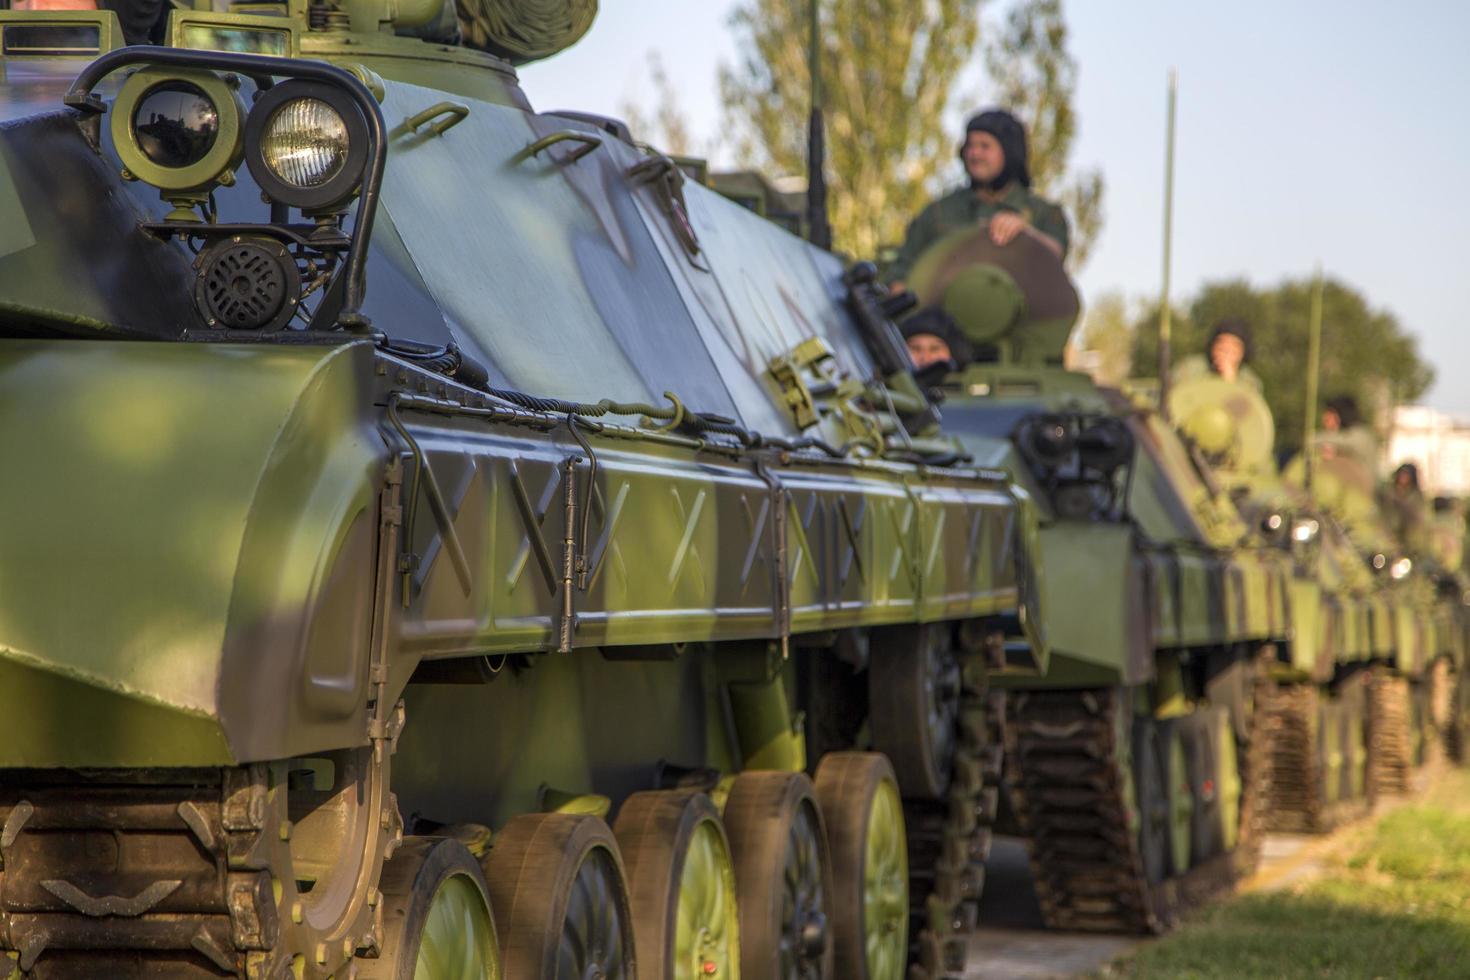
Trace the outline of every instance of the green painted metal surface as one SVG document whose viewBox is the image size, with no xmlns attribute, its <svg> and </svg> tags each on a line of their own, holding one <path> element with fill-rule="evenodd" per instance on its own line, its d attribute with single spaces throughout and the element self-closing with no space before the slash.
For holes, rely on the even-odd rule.
<svg viewBox="0 0 1470 980">
<path fill-rule="evenodd" d="M 0 417 L 13 470 L 26 476 L 0 484 L 0 592 L 0 662 L 15 680 L 1 757 L 5 765 L 64 765 L 83 757 L 91 765 L 127 765 L 155 755 L 179 764 L 218 764 L 248 754 L 249 739 L 232 739 L 222 728 L 232 714 L 308 722 L 275 755 L 322 747 L 362 710 L 360 666 L 311 636 L 314 618 L 354 519 L 371 501 L 370 481 L 383 453 L 361 402 L 369 355 L 362 348 L 238 348 L 172 345 L 10 341 L 0 346 Z M 72 718 L 65 738 L 56 738 L 58 696 L 77 691 L 100 710 Z M 285 635 L 299 640 L 290 654 L 274 651 L 272 640 Z M 367 608 L 358 622 L 339 623 L 366 640 Z M 371 569 L 362 568 L 354 588 L 371 589 Z"/>
</svg>

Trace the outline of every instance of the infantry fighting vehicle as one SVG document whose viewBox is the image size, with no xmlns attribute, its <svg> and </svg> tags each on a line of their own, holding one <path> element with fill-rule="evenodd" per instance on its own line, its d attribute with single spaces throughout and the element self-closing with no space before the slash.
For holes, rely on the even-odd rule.
<svg viewBox="0 0 1470 980">
<path fill-rule="evenodd" d="M 999 248 L 979 229 L 953 234 L 920 258 L 909 278 L 919 305 L 944 311 L 976 357 L 943 381 L 945 419 L 980 461 L 1008 469 L 1042 505 L 1045 630 L 1053 652 L 1044 676 L 992 676 L 992 686 L 1006 690 L 1006 784 L 1019 831 L 1029 836 L 1036 886 L 1047 924 L 1065 929 L 1154 930 L 1166 927 L 1178 911 L 1253 866 L 1261 827 L 1322 828 L 1378 792 L 1403 790 L 1409 765 L 1421 758 L 1400 679 L 1450 664 L 1452 647 L 1434 640 L 1434 619 L 1397 552 L 1362 553 L 1338 525 L 1336 514 L 1282 484 L 1271 456 L 1274 432 L 1270 412 L 1254 389 L 1208 376 L 1174 388 L 1172 422 L 1154 410 L 1152 400 L 1101 387 L 1061 366 L 1079 300 L 1056 255 L 1029 237 Z"/>
<path fill-rule="evenodd" d="M 1025 494 L 930 434 L 936 412 L 913 381 L 871 279 L 707 191 L 608 119 L 531 110 L 511 64 L 550 52 L 587 29 L 592 2 L 461 3 L 458 26 L 437 0 L 286 2 L 172 10 L 163 46 L 125 46 L 110 11 L 0 14 L 0 425 L 8 472 L 0 491 L 0 974 L 28 977 L 464 978 L 900 977 L 906 972 L 910 891 L 938 929 L 918 937 L 918 976 L 944 969 L 944 929 L 974 895 L 999 756 L 987 739 L 983 665 L 999 654 L 1044 667 L 1045 645 L 1027 628 L 1038 594 Z M 901 791 L 920 805 L 907 852 Z"/>
<path fill-rule="evenodd" d="M 1270 410 L 1256 388 L 1206 373 L 1180 381 L 1171 391 L 1173 418 L 1251 523 L 1293 555 L 1294 570 L 1291 586 L 1292 632 L 1288 655 L 1272 666 L 1270 687 L 1257 706 L 1271 735 L 1263 811 L 1268 827 L 1286 830 L 1325 830 L 1381 793 L 1406 792 L 1412 766 L 1423 761 L 1434 735 L 1428 726 L 1427 689 L 1432 677 L 1447 685 L 1451 664 L 1460 659 L 1449 624 L 1450 604 L 1438 602 L 1434 582 L 1382 525 L 1374 499 L 1372 447 L 1358 448 L 1359 439 L 1326 434 L 1316 442 L 1310 474 L 1299 458 L 1282 478 L 1271 455 L 1276 435 Z M 1409 680 L 1417 678 L 1427 696 L 1409 699 Z"/>
</svg>

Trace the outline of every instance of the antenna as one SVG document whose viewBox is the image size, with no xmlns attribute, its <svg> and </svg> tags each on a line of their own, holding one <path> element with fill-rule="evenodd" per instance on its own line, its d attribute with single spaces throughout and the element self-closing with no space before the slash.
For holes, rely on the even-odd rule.
<svg viewBox="0 0 1470 980">
<path fill-rule="evenodd" d="M 1165 182 L 1164 203 L 1162 279 L 1159 332 L 1159 411 L 1167 420 L 1171 351 L 1171 305 L 1170 301 L 1174 170 L 1175 126 L 1177 94 L 1177 71 L 1171 67 L 1168 78 Z"/>
<path fill-rule="evenodd" d="M 1306 395 L 1306 410 L 1302 451 L 1303 455 L 1305 488 L 1310 495 L 1312 487 L 1314 456 L 1312 445 L 1315 436 L 1318 396 L 1320 352 L 1324 283 L 1322 268 L 1319 261 L 1312 290 L 1309 319 L 1309 338 Z"/>
<path fill-rule="evenodd" d="M 808 238 L 814 245 L 830 250 L 832 239 L 827 210 L 827 190 L 825 182 L 824 161 L 825 155 L 821 84 L 820 55 L 821 42 L 819 10 L 820 0 L 809 0 L 809 40 L 810 110 L 808 132 L 808 186 L 807 190 Z"/>
</svg>

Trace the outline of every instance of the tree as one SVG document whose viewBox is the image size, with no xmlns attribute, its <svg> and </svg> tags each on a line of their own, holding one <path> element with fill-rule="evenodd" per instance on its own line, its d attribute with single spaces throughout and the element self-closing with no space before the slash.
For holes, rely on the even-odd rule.
<svg viewBox="0 0 1470 980">
<path fill-rule="evenodd" d="M 1116 386 L 1129 377 L 1135 332 L 1129 316 L 1129 305 L 1121 293 L 1109 291 L 1087 305 L 1081 324 L 1074 334 L 1077 353 L 1083 355 L 1086 368 L 1099 383 Z"/>
<path fill-rule="evenodd" d="M 900 242 L 907 223 L 942 185 L 957 175 L 956 154 L 960 134 L 947 132 L 942 121 L 959 77 L 979 46 L 981 0 L 821 0 L 823 108 L 827 126 L 828 168 L 834 242 L 839 249 L 858 255 L 875 256 L 879 246 Z M 986 101 L 1011 108 L 1030 128 L 1032 173 L 1037 191 L 1060 201 L 1069 213 L 1073 231 L 1070 261 L 1074 267 L 1084 262 L 1103 221 L 1103 178 L 1097 170 L 1068 174 L 1068 164 L 1077 126 L 1073 106 L 1078 70 L 1066 47 L 1068 36 L 1059 0 L 1022 0 L 1003 20 L 998 38 L 984 50 L 994 95 Z M 740 65 L 721 69 L 721 94 L 736 131 L 736 151 L 743 164 L 776 176 L 806 173 L 806 117 L 810 106 L 807 0 L 744 0 L 732 16 L 732 25 L 743 44 Z"/>
<path fill-rule="evenodd" d="M 1078 74 L 1077 63 L 1067 49 L 1068 32 L 1059 0 L 1023 0 L 1006 15 L 1001 29 L 985 46 L 985 60 L 994 85 L 996 103 L 1013 111 L 1028 127 L 1031 174 L 1036 192 L 1062 203 L 1068 214 L 1072 230 L 1069 263 L 1075 268 L 1084 264 L 1103 222 L 1104 179 L 1099 169 L 1069 173 L 1068 166 L 1078 127 L 1074 103 Z"/>
<path fill-rule="evenodd" d="M 907 223 L 929 199 L 943 173 L 953 172 L 957 140 L 944 129 L 943 116 L 958 76 L 977 46 L 980 0 L 821 0 L 823 107 L 827 129 L 827 172 L 835 248 L 857 255 L 874 256 L 880 245 L 900 241 Z M 745 163 L 776 177 L 806 172 L 806 126 L 810 97 L 808 6 L 806 0 L 743 0 L 730 19 L 742 47 L 740 64 L 720 70 L 721 95 L 733 124 L 737 155 Z"/>
<path fill-rule="evenodd" d="M 1278 449 L 1299 448 L 1304 427 L 1304 379 L 1307 366 L 1312 279 L 1289 280 L 1273 288 L 1257 289 L 1242 279 L 1207 283 L 1191 304 L 1187 315 L 1173 318 L 1171 345 L 1173 363 L 1202 352 L 1215 323 L 1230 316 L 1245 320 L 1252 329 L 1251 368 L 1261 377 L 1265 397 L 1275 416 Z M 1319 392 L 1322 401 L 1341 394 L 1354 396 L 1366 415 L 1371 415 L 1385 386 L 1393 401 L 1401 403 L 1418 399 L 1434 380 L 1433 368 L 1419 357 L 1416 339 L 1406 333 L 1394 314 L 1372 308 L 1362 294 L 1345 283 L 1329 278 L 1324 285 Z M 1140 376 L 1157 376 L 1157 307 L 1135 324 L 1134 371 Z"/>
<path fill-rule="evenodd" d="M 678 156 L 695 155 L 695 147 L 688 120 L 678 100 L 677 93 L 667 74 L 660 55 L 651 49 L 646 56 L 656 100 L 650 114 L 638 103 L 626 98 L 619 111 L 635 139 L 653 145 L 663 152 Z"/>
</svg>

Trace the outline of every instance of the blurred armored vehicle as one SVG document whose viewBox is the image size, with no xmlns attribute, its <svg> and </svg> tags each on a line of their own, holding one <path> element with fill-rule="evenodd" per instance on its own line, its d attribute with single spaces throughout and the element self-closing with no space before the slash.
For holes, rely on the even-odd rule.
<svg viewBox="0 0 1470 980">
<path fill-rule="evenodd" d="M 978 229 L 951 235 L 922 256 L 908 279 L 919 306 L 944 312 L 974 357 L 943 380 L 945 419 L 979 461 L 1008 469 L 1042 505 L 1043 627 L 1053 652 L 1042 676 L 991 678 L 1010 694 L 1005 718 L 1006 784 L 1019 831 L 1029 837 L 1036 888 L 1047 924 L 1067 929 L 1154 930 L 1166 927 L 1179 909 L 1252 867 L 1261 827 L 1318 828 L 1362 807 L 1370 794 L 1399 788 L 1417 750 L 1396 679 L 1448 660 L 1432 635 L 1434 618 L 1407 577 L 1413 564 L 1394 551 L 1361 552 L 1323 506 L 1287 489 L 1276 475 L 1273 422 L 1257 390 L 1204 374 L 1175 386 L 1170 405 L 1182 432 L 1153 409 L 1152 401 L 1103 388 L 1061 366 L 1079 301 L 1056 256 L 1026 236 L 1000 248 Z M 1389 747 L 1369 753 L 1368 732 Z"/>
<path fill-rule="evenodd" d="M 984 228 L 951 234 L 920 257 L 908 279 L 920 307 L 943 309 L 975 354 L 942 382 L 945 422 L 980 462 L 1007 469 L 1040 504 L 1044 627 L 1052 653 L 1047 671 L 1038 678 L 1003 669 L 991 685 L 1007 691 L 1005 785 L 1019 831 L 1030 839 L 1033 871 L 1045 921 L 1055 929 L 1158 930 L 1172 922 L 1181 907 L 1226 884 L 1254 861 L 1266 741 L 1255 699 L 1266 661 L 1285 654 L 1279 645 L 1289 633 L 1291 558 L 1256 539 L 1204 462 L 1147 403 L 1062 368 L 1064 345 L 1078 313 L 1079 299 L 1056 254 L 1026 235 L 996 247 Z"/>
<path fill-rule="evenodd" d="M 691 182 L 671 159 L 636 148 L 613 120 L 532 111 L 509 62 L 547 54 L 587 29 L 593 3 L 463 3 L 447 23 L 437 0 L 287 2 L 172 10 L 163 47 L 125 47 L 111 11 L 0 14 L 0 425 L 10 478 L 0 482 L 0 974 L 28 977 L 739 977 L 932 977 L 955 965 L 951 925 L 971 917 L 1000 765 L 983 685 L 990 658 L 1043 668 L 1031 510 L 1002 472 L 964 466 L 912 375 L 872 280 Z M 921 912 L 916 964 L 908 968 L 911 904 Z"/>
<path fill-rule="evenodd" d="M 1437 574 L 1416 563 L 1384 525 L 1374 499 L 1373 448 L 1362 432 L 1326 433 L 1315 441 L 1311 473 L 1299 457 L 1279 476 L 1272 453 L 1276 433 L 1270 411 L 1257 389 L 1207 373 L 1178 380 L 1171 390 L 1171 414 L 1249 521 L 1294 557 L 1291 591 L 1292 632 L 1287 655 L 1272 666 L 1270 687 L 1257 704 L 1271 735 L 1263 811 L 1268 827 L 1285 830 L 1323 830 L 1362 808 L 1379 793 L 1407 791 L 1409 771 L 1428 751 L 1428 702 L 1419 697 L 1423 715 L 1413 713 L 1405 684 L 1417 677 L 1427 686 L 1432 676 L 1447 685 L 1451 664 L 1459 660 L 1449 606 L 1438 601 Z"/>
</svg>

